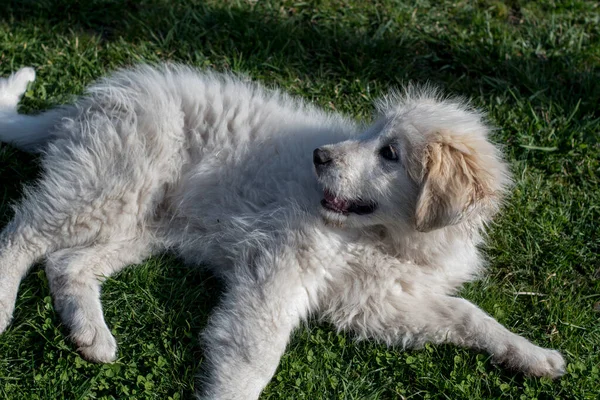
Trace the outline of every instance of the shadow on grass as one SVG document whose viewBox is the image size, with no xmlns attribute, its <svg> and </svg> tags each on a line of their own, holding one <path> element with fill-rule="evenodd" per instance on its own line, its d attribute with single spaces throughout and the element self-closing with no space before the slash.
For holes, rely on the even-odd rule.
<svg viewBox="0 0 600 400">
<path fill-rule="evenodd" d="M 600 101 L 600 69 L 578 57 L 578 52 L 565 49 L 564 56 L 547 58 L 543 55 L 507 57 L 497 44 L 479 40 L 465 42 L 443 31 L 427 32 L 423 29 L 410 27 L 389 33 L 377 22 L 355 31 L 349 26 L 339 25 L 339 21 L 322 17 L 315 8 L 303 9 L 288 7 L 247 10 L 234 7 L 215 8 L 200 1 L 147 0 L 143 2 L 108 0 L 75 1 L 61 0 L 9 0 L 3 17 L 15 24 L 36 22 L 51 27 L 53 32 L 68 33 L 73 31 L 88 32 L 98 35 L 106 42 L 121 40 L 132 43 L 151 42 L 163 59 L 194 63 L 204 61 L 206 54 L 217 60 L 222 59 L 221 68 L 240 68 L 262 71 L 287 71 L 297 77 L 350 81 L 357 79 L 376 81 L 386 86 L 399 84 L 409 80 L 429 81 L 470 96 L 503 94 L 509 91 L 540 104 L 551 102 L 559 104 L 567 111 L 577 109 L 576 115 L 599 115 L 597 105 Z M 473 24 L 468 15 L 452 21 L 467 30 Z M 381 16 L 365 15 L 367 19 L 377 20 Z"/>
</svg>

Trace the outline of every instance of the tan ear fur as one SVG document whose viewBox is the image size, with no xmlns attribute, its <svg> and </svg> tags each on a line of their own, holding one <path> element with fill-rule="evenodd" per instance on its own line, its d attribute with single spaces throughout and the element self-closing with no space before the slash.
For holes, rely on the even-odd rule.
<svg viewBox="0 0 600 400">
<path fill-rule="evenodd" d="M 472 151 L 466 143 L 453 143 L 446 140 L 429 142 L 424 149 L 423 164 L 425 174 L 417 201 L 415 219 L 417 230 L 425 232 L 456 224 L 460 222 L 479 207 L 491 193 L 489 182 L 492 177 L 483 169 L 479 167 L 480 161 L 476 152 Z"/>
</svg>

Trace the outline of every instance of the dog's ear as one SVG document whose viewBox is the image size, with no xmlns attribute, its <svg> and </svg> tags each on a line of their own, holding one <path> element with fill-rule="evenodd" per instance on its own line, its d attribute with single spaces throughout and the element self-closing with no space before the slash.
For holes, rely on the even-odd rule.
<svg viewBox="0 0 600 400">
<path fill-rule="evenodd" d="M 427 143 L 422 154 L 423 177 L 417 201 L 415 215 L 416 229 L 423 233 L 458 223 L 485 203 L 493 195 L 492 184 L 492 177 L 486 169 L 481 157 L 465 143 L 452 141 L 437 135 L 435 139 Z"/>
</svg>

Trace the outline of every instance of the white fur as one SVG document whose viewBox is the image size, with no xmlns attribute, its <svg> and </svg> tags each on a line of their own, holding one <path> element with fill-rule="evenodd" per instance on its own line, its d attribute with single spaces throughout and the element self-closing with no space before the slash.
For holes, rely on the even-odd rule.
<svg viewBox="0 0 600 400">
<path fill-rule="evenodd" d="M 340 329 L 353 331 L 360 337 L 413 347 L 429 342 L 449 342 L 490 352 L 497 361 L 532 375 L 558 377 L 564 373 L 564 361 L 558 352 L 541 348 L 512 333 L 468 301 L 452 296 L 461 284 L 476 277 L 483 264 L 477 247 L 483 240 L 483 228 L 497 211 L 509 182 L 508 171 L 497 148 L 487 138 L 490 130 L 481 114 L 459 101 L 443 98 L 428 88 L 408 88 L 403 94 L 392 94 L 379 103 L 378 118 L 366 128 L 341 115 L 328 113 L 286 95 L 230 76 L 177 66 L 143 67 L 120 71 L 92 86 L 78 103 L 34 116 L 17 115 L 16 103 L 35 74 L 26 68 L 0 83 L 0 139 L 27 150 L 42 151 L 43 175 L 37 185 L 29 188 L 0 239 L 0 333 L 11 320 L 19 283 L 33 262 L 46 258 L 46 271 L 56 307 L 84 358 L 105 363 L 116 358 L 116 343 L 104 321 L 99 296 L 102 279 L 161 250 L 174 251 L 190 264 L 207 266 L 226 282 L 228 290 L 203 334 L 206 349 L 205 384 L 199 396 L 209 399 L 256 399 L 274 374 L 293 328 L 313 313 L 329 320 Z M 312 151 L 318 147 L 326 157 L 319 161 L 315 177 Z M 325 188 L 327 201 L 339 210 L 333 212 L 320 204 Z"/>
</svg>

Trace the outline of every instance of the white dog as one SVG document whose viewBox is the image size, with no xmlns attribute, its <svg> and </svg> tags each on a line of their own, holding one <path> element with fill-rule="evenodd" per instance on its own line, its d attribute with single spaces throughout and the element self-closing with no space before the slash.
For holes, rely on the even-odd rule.
<svg viewBox="0 0 600 400">
<path fill-rule="evenodd" d="M 481 271 L 483 262 L 477 246 L 482 243 L 484 227 L 497 211 L 511 179 L 498 149 L 487 139 L 490 131 L 481 114 L 460 101 L 442 98 L 430 89 L 409 88 L 402 95 L 390 95 L 378 104 L 378 118 L 366 128 L 340 114 L 331 114 L 286 95 L 234 77 L 172 65 L 155 68 L 144 66 L 118 72 L 89 88 L 76 105 L 58 108 L 35 116 L 17 115 L 17 102 L 36 73 L 28 67 L 0 82 L 0 139 L 22 149 L 42 153 L 43 174 L 37 185 L 30 187 L 0 239 L 0 333 L 11 321 L 19 284 L 30 266 L 43 258 L 55 306 L 83 356 L 93 362 L 115 361 L 117 345 L 104 321 L 99 296 L 103 279 L 162 250 L 174 251 L 188 263 L 205 265 L 226 282 L 227 291 L 203 333 L 206 349 L 206 384 L 199 397 L 209 399 L 256 399 L 272 377 L 293 329 L 310 315 L 320 315 L 340 329 L 405 347 L 448 342 L 489 352 L 496 361 L 534 376 L 558 377 L 564 373 L 564 360 L 557 351 L 541 348 L 512 333 L 474 305 L 451 294 Z"/>
</svg>

